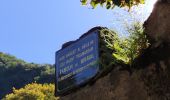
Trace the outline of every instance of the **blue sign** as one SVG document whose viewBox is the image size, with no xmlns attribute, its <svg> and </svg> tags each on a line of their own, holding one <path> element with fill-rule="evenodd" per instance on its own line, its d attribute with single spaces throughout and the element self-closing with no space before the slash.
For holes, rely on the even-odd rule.
<svg viewBox="0 0 170 100">
<path fill-rule="evenodd" d="M 78 86 L 87 82 L 97 74 L 99 70 L 99 65 L 98 63 L 99 57 L 98 32 L 93 32 L 75 42 L 67 47 L 56 52 L 56 90 L 57 94 L 61 94 L 73 89 Z"/>
</svg>

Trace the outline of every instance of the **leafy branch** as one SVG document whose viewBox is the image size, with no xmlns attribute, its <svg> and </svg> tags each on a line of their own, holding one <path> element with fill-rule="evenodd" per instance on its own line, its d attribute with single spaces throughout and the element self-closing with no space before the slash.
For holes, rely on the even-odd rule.
<svg viewBox="0 0 170 100">
<path fill-rule="evenodd" d="M 121 7 L 125 7 L 126 6 L 130 8 L 131 6 L 136 5 L 140 3 L 143 4 L 145 0 L 81 0 L 82 5 L 86 5 L 89 4 L 94 8 L 96 8 L 97 5 L 99 5 L 103 7 L 104 6 L 108 9 L 112 9 L 116 6 Z"/>
</svg>

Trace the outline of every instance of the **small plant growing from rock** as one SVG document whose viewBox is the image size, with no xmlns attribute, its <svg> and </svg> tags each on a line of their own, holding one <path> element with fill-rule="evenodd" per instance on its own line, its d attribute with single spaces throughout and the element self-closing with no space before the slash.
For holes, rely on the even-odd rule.
<svg viewBox="0 0 170 100">
<path fill-rule="evenodd" d="M 134 59 L 138 57 L 142 52 L 145 49 L 149 47 L 149 43 L 146 34 L 144 33 L 144 29 L 142 24 L 138 22 L 135 23 L 131 26 L 133 27 L 128 27 L 129 36 L 125 37 L 119 37 L 117 33 L 108 29 L 105 29 L 101 30 L 101 34 L 104 38 L 105 36 L 104 40 L 106 43 L 108 48 L 110 48 L 114 51 L 112 55 L 116 62 L 122 62 L 128 65 L 132 66 Z M 107 35 L 106 33 L 107 31 Z"/>
</svg>

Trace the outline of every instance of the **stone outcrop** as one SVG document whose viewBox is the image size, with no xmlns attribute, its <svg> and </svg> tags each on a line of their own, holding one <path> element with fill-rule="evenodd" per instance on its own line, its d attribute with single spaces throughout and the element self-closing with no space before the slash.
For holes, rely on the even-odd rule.
<svg viewBox="0 0 170 100">
<path fill-rule="evenodd" d="M 87 86 L 76 92 L 64 97 L 61 97 L 61 100 L 63 99 L 64 100 L 146 100 L 147 93 L 146 93 L 143 82 L 137 79 L 136 75 L 129 76 L 129 72 L 125 71 L 122 71 L 114 70 L 106 76 L 102 78 L 101 78 L 94 84 L 90 86 Z"/>
<path fill-rule="evenodd" d="M 150 49 L 150 48 L 140 57 L 136 60 L 136 64 L 132 74 L 122 66 L 116 66 L 111 72 L 99 79 L 93 84 L 82 88 L 71 94 L 61 97 L 61 100 L 170 100 L 170 55 L 169 50 L 170 52 L 170 47 L 164 46 L 159 47 L 154 49 Z"/>
<path fill-rule="evenodd" d="M 88 85 L 68 95 L 61 97 L 61 100 L 170 100 L 170 44 L 169 46 L 170 40 L 170 7 L 169 0 L 161 0 L 155 4 L 155 7 L 152 13 L 149 18 L 145 23 L 146 32 L 148 35 L 150 39 L 152 44 L 151 47 L 146 50 L 140 57 L 135 60 L 135 64 L 132 73 L 123 66 L 119 65 L 115 66 L 112 66 L 115 68 L 111 70 L 111 72 L 97 80 L 94 84 Z"/>
<path fill-rule="evenodd" d="M 162 2 L 160 1 L 156 3 L 154 8 L 153 11 L 148 19 L 145 23 L 144 25 L 146 29 L 146 32 L 149 36 L 152 42 L 162 43 L 163 42 L 170 43 L 170 0 L 165 0 L 168 2 L 163 1 L 165 2 Z"/>
</svg>

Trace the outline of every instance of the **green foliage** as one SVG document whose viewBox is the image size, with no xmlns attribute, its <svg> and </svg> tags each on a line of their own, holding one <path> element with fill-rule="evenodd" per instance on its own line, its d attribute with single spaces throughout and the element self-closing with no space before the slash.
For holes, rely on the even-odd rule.
<svg viewBox="0 0 170 100">
<path fill-rule="evenodd" d="M 59 98 L 54 96 L 55 86 L 52 84 L 45 84 L 41 85 L 43 84 L 31 83 L 33 84 L 29 84 L 27 85 L 23 88 L 16 90 L 18 89 L 13 88 L 13 93 L 6 95 L 6 97 L 2 100 L 58 100 Z"/>
<path fill-rule="evenodd" d="M 109 33 L 114 33 L 113 31 L 106 29 L 108 28 L 104 28 L 100 30 L 100 46 L 99 44 L 100 48 L 99 46 L 100 50 L 99 48 L 100 52 L 100 62 L 99 60 L 101 67 L 102 71 L 104 68 L 104 72 L 105 70 L 109 70 L 109 68 L 113 66 L 114 62 L 113 62 L 114 60 L 111 54 L 112 54 L 114 50 L 113 51 L 112 46 L 114 42 L 114 37 L 113 39 L 114 35 Z M 110 31 L 112 32 L 109 32 Z"/>
<path fill-rule="evenodd" d="M 113 54 L 114 58 L 116 58 L 118 60 L 122 61 L 126 64 L 128 64 L 130 61 L 130 57 L 128 57 L 128 56 L 130 52 L 129 51 L 129 47 L 128 46 L 130 45 L 128 41 L 128 39 L 122 39 L 117 36 L 117 35 L 116 33 L 114 37 L 115 41 L 113 47 L 113 48 L 115 51 Z"/>
<path fill-rule="evenodd" d="M 6 94 L 11 92 L 13 87 L 18 88 L 20 88 L 24 86 L 29 83 L 37 81 L 35 82 L 40 83 L 54 83 L 54 72 L 55 74 L 54 67 L 51 65 L 46 65 L 48 64 L 42 65 L 31 63 L 27 63 L 23 61 L 18 59 L 15 57 L 8 54 L 3 54 L 5 53 L 0 52 L 0 99 Z"/>
<path fill-rule="evenodd" d="M 111 35 L 103 34 L 108 38 L 105 38 L 104 42 L 105 41 L 107 45 L 106 45 L 107 47 L 112 49 L 113 50 L 114 50 L 113 54 L 113 58 L 117 59 L 116 60 L 116 62 L 122 62 L 126 64 L 129 64 L 131 66 L 135 58 L 136 58 L 141 54 L 143 50 L 147 48 L 149 45 L 149 43 L 147 37 L 144 32 L 143 25 L 138 22 L 137 22 L 133 24 L 131 28 L 128 28 L 129 33 L 130 33 L 128 37 L 119 37 L 116 33 L 116 32 L 106 29 L 101 30 L 101 33 L 105 33 L 105 32 Z"/>
<path fill-rule="evenodd" d="M 115 44 L 113 45 L 113 49 L 114 48 L 116 52 L 113 53 L 113 56 L 116 58 L 121 60 L 127 64 L 133 65 L 132 64 L 133 62 L 135 58 L 136 58 L 142 53 L 143 49 L 146 49 L 149 45 L 149 44 L 146 34 L 144 32 L 143 25 L 138 22 L 137 22 L 133 24 L 131 28 L 128 29 L 129 33 L 130 33 L 129 37 L 125 38 L 121 38 L 117 37 L 115 38 L 119 41 L 115 41 Z M 116 44 L 118 44 L 118 45 L 114 45 Z"/>
<path fill-rule="evenodd" d="M 122 7 L 126 7 L 124 6 L 130 7 L 134 5 L 136 5 L 140 3 L 142 3 L 143 4 L 145 0 L 81 0 L 82 5 L 87 5 L 89 2 L 90 4 L 94 9 L 97 5 L 101 5 L 103 7 L 104 4 L 107 9 L 111 9 L 115 7 L 115 6 Z"/>
</svg>

